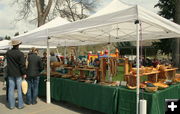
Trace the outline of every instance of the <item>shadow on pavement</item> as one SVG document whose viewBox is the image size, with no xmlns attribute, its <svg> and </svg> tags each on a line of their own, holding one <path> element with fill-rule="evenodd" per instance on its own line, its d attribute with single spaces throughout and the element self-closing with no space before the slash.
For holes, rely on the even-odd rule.
<svg viewBox="0 0 180 114">
<path fill-rule="evenodd" d="M 1 74 L 0 77 L 0 82 L 4 82 L 4 78 Z"/>
<path fill-rule="evenodd" d="M 94 110 L 92 110 L 88 109 L 77 105 L 73 104 L 63 101 L 58 101 L 52 100 L 51 102 L 55 105 L 57 105 L 72 111 L 82 114 L 105 114 Z M 46 102 L 46 101 L 45 97 L 39 97 L 39 98 L 42 102 Z"/>
<path fill-rule="evenodd" d="M 6 95 L 0 95 L 0 103 L 4 105 L 8 108 L 8 104 L 7 106 L 8 102 L 6 99 Z"/>
</svg>

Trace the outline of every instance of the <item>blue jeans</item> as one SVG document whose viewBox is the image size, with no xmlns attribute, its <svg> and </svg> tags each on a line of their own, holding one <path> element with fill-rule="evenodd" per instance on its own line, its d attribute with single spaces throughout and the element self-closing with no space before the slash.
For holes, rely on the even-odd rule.
<svg viewBox="0 0 180 114">
<path fill-rule="evenodd" d="M 26 103 L 29 104 L 36 104 L 37 102 L 38 91 L 39 81 L 39 76 L 37 77 L 31 77 L 27 79 L 28 85 L 28 90 L 26 96 Z"/>
<path fill-rule="evenodd" d="M 11 108 L 11 109 L 15 107 L 15 100 L 14 95 L 15 85 L 16 83 L 18 94 L 18 108 L 20 108 L 24 107 L 24 101 L 23 103 L 22 93 L 21 86 L 22 78 L 20 77 L 10 77 L 9 75 L 8 79 L 9 85 L 8 92 L 8 96 L 9 108 Z"/>
</svg>

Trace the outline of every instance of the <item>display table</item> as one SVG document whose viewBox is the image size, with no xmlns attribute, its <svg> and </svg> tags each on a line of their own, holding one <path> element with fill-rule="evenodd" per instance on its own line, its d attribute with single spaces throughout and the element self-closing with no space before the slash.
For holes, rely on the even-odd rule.
<svg viewBox="0 0 180 114">
<path fill-rule="evenodd" d="M 145 98 L 143 99 L 147 100 L 147 114 L 165 114 L 165 99 L 175 99 L 179 98 L 180 100 L 180 84 L 175 84 L 177 85 L 172 85 L 169 87 L 163 90 L 158 90 L 158 91 L 154 93 L 142 92 L 142 90 L 141 89 L 140 95 L 140 99 Z M 136 112 L 136 90 L 130 90 L 125 87 L 119 87 L 118 92 L 118 107 L 117 113 L 126 114 L 135 114 Z"/>
<path fill-rule="evenodd" d="M 89 109 L 96 110 L 100 112 L 111 114 L 135 114 L 136 112 L 136 90 L 130 90 L 125 87 L 115 87 L 103 86 L 96 84 L 90 84 L 82 82 L 75 81 L 67 79 L 51 77 L 51 98 L 56 100 L 59 101 L 66 101 Z M 147 101 L 147 109 L 148 113 L 146 114 L 164 114 L 165 110 L 165 99 L 180 98 L 180 84 L 175 84 L 177 85 L 173 85 L 166 89 L 162 90 L 160 90 L 154 93 L 150 93 L 144 92 L 143 96 Z M 46 92 L 45 77 L 41 77 L 40 79 L 39 90 L 39 96 L 45 96 Z M 140 96 L 142 99 L 142 90 Z"/>
<path fill-rule="evenodd" d="M 57 78 L 51 77 L 51 98 L 56 100 L 57 101 L 66 101 L 70 103 L 78 105 L 89 109 L 96 110 L 100 112 L 111 114 L 115 113 L 117 104 L 114 104 L 117 102 L 115 102 L 117 95 L 117 91 L 119 90 L 115 87 L 102 86 L 97 84 L 92 84 L 81 82 L 70 80 L 69 79 Z M 41 77 L 40 79 L 39 88 L 39 96 L 45 96 L 46 92 L 46 86 L 44 81 L 45 77 Z"/>
</svg>

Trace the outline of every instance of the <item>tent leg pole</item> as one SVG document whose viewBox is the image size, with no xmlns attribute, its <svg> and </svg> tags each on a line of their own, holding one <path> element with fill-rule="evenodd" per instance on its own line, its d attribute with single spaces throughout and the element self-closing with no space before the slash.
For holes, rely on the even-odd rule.
<svg viewBox="0 0 180 114">
<path fill-rule="evenodd" d="M 67 60 L 66 58 L 67 54 L 66 56 L 67 52 L 66 40 L 65 39 L 65 43 L 64 54 L 64 64 L 67 64 Z"/>
<path fill-rule="evenodd" d="M 47 89 L 46 94 L 47 98 L 46 96 L 47 103 L 51 103 L 51 98 L 50 85 L 50 55 L 49 42 L 49 36 L 47 39 L 47 76 L 46 89 Z"/>
<path fill-rule="evenodd" d="M 64 64 L 67 64 L 66 56 L 68 55 L 66 55 L 67 51 L 67 47 L 65 45 L 64 56 Z"/>
<path fill-rule="evenodd" d="M 108 77 L 110 82 L 112 82 L 112 78 L 110 70 L 110 44 L 112 43 L 109 43 L 108 46 Z"/>
<path fill-rule="evenodd" d="M 136 28 L 137 42 L 137 54 L 136 52 L 137 56 L 136 54 L 137 58 L 137 66 L 136 64 L 137 70 L 137 89 L 136 94 L 137 100 L 136 103 L 137 101 L 136 108 L 136 114 L 139 114 L 139 81 L 140 83 L 139 74 L 139 65 L 140 67 L 139 60 L 139 38 L 140 40 L 139 33 L 140 29 L 139 24 L 139 20 L 136 24 Z"/>
</svg>

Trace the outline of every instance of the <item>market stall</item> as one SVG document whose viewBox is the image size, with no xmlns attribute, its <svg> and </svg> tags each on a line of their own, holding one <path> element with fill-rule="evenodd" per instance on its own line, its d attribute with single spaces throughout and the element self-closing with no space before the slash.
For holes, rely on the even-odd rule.
<svg viewBox="0 0 180 114">
<path fill-rule="evenodd" d="M 103 13 L 102 15 L 98 15 L 93 17 L 78 21 L 50 28 L 46 28 L 41 36 L 41 34 L 35 35 L 37 34 L 31 34 L 37 36 L 30 37 L 22 36 L 16 37 L 16 39 L 22 40 L 27 43 L 35 44 L 39 44 L 38 39 L 43 46 L 43 43 L 48 46 L 52 44 L 60 44 L 61 46 L 82 45 L 87 45 L 93 44 L 106 43 L 110 44 L 112 42 L 133 41 L 137 41 L 137 105 L 139 102 L 139 73 L 140 75 L 139 68 L 139 49 L 140 31 L 143 36 L 142 40 L 169 38 L 180 37 L 180 26 L 172 22 L 161 17 L 154 13 L 150 12 L 143 8 L 136 5 L 129 6 L 125 5 L 121 7 L 123 4 L 119 0 L 115 0 L 109 5 L 116 4 L 122 4 L 114 10 L 108 13 Z M 50 88 L 50 72 L 48 72 L 48 84 L 48 88 Z M 47 96 L 50 97 L 50 90 L 48 89 L 47 92 Z M 136 110 L 138 114 L 138 106 L 137 106 Z M 48 67 L 50 66 L 49 61 L 48 62 Z"/>
</svg>

